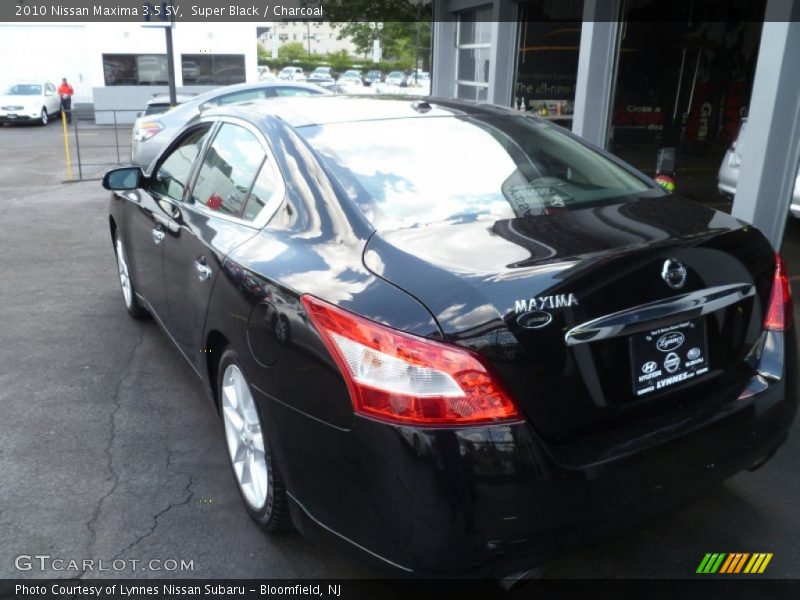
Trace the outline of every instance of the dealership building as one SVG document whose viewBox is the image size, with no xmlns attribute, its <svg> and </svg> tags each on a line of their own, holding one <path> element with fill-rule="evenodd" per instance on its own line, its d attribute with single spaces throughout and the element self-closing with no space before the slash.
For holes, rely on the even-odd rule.
<svg viewBox="0 0 800 600">
<path fill-rule="evenodd" d="M 154 94 L 168 92 L 168 65 L 164 27 L 133 22 L 126 23 L 40 24 L 0 23 L 0 53 L 3 57 L 2 85 L 15 80 L 42 78 L 58 84 L 66 76 L 75 89 L 75 105 L 93 104 L 98 123 L 130 123 Z M 173 28 L 174 68 L 178 92 L 198 93 L 221 85 L 257 81 L 257 29 L 255 23 L 181 23 Z"/>
<path fill-rule="evenodd" d="M 726 151 L 736 138 L 744 116 L 749 122 L 737 152 L 742 160 L 732 213 L 759 226 L 778 248 L 783 234 L 800 158 L 800 3 L 796 0 L 626 0 L 439 0 L 434 4 L 433 95 L 491 102 L 533 112 L 566 127 L 654 175 L 660 148 L 676 148 L 678 160 L 677 190 L 689 196 L 726 202 L 717 192 L 717 174 Z"/>
</svg>

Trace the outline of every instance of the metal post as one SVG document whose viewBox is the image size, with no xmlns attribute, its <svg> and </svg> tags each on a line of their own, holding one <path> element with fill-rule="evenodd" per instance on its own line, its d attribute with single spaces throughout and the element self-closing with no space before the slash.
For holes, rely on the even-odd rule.
<svg viewBox="0 0 800 600">
<path fill-rule="evenodd" d="M 756 225 L 767 237 L 775 249 L 780 249 L 800 159 L 800 71 L 797 67 L 797 58 L 800 54 L 800 3 L 787 0 L 768 0 L 766 9 L 748 115 L 748 124 L 737 144 L 737 153 L 742 157 L 732 212 L 734 216 Z"/>
<path fill-rule="evenodd" d="M 74 115 L 73 121 L 76 143 L 76 154 L 78 166 L 79 174 L 79 180 L 83 180 L 82 172 L 82 168 L 80 152 L 80 148 L 78 130 L 78 117 Z"/>
<path fill-rule="evenodd" d="M 117 159 L 117 164 L 121 164 L 119 149 L 119 142 L 118 135 L 116 110 L 113 110 L 114 127 L 115 135 L 115 144 Z"/>
<path fill-rule="evenodd" d="M 612 104 L 618 56 L 620 27 L 620 0 L 585 0 L 581 35 L 572 131 L 597 146 L 606 147 L 609 135 Z"/>
<path fill-rule="evenodd" d="M 170 103 L 173 107 L 177 105 L 174 59 L 174 54 L 172 30 L 172 25 L 165 27 L 166 43 L 168 65 L 168 79 Z"/>
<path fill-rule="evenodd" d="M 62 109 L 61 113 L 61 117 L 63 132 L 64 147 L 66 163 L 67 173 L 67 180 L 70 181 L 72 180 L 72 175 L 71 160 L 69 148 L 68 134 L 68 130 L 66 118 L 66 114 Z"/>
</svg>

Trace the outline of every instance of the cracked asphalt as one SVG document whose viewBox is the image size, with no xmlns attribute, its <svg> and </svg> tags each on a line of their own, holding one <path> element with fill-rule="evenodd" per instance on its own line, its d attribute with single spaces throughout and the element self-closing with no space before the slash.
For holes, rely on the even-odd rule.
<svg viewBox="0 0 800 600">
<path fill-rule="evenodd" d="M 227 465 L 222 429 L 193 372 L 152 321 L 134 321 L 124 312 L 107 225 L 107 196 L 96 181 L 62 185 L 63 159 L 57 128 L 0 128 L 0 548 L 0 577 L 93 577 L 97 576 L 247 578 L 370 577 L 372 573 L 339 553 L 313 545 L 294 532 L 270 537 L 259 530 L 244 512 Z M 775 458 L 759 471 L 738 475 L 680 511 L 646 527 L 571 553 L 548 566 L 549 577 L 689 577 L 706 551 L 775 552 L 768 576 L 800 578 L 800 527 L 796 509 L 800 486 L 796 473 L 800 449 L 797 427 Z M 36 554 L 68 559 L 127 559 L 129 567 L 118 572 L 17 570 L 14 557 Z M 796 290 L 800 257 L 800 223 L 790 222 L 784 253 L 791 267 Z M 192 561 L 192 571 L 142 570 L 142 563 L 152 560 Z M 130 559 L 140 560 L 136 570 L 130 569 Z"/>
</svg>

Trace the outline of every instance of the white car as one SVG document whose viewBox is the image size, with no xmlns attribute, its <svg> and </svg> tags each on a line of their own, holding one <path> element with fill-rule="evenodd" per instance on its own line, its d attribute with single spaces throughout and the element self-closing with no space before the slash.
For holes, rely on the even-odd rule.
<svg viewBox="0 0 800 600">
<path fill-rule="evenodd" d="M 299 81 L 306 81 L 306 77 L 302 68 L 289 66 L 282 69 L 278 75 L 278 80 Z"/>
<path fill-rule="evenodd" d="M 739 169 L 741 165 L 741 158 L 738 150 L 741 146 L 748 119 L 742 119 L 739 131 L 736 138 L 726 153 L 724 157 L 718 173 L 718 189 L 721 194 L 732 199 L 736 192 L 739 175 Z M 790 207 L 790 211 L 793 216 L 800 219 L 800 170 L 797 174 Z"/>
<path fill-rule="evenodd" d="M 47 125 L 51 117 L 60 112 L 60 100 L 55 87 L 51 82 L 21 82 L 12 84 L 4 89 L 0 97 L 0 123 L 31 121 L 37 122 L 42 125 Z"/>
</svg>

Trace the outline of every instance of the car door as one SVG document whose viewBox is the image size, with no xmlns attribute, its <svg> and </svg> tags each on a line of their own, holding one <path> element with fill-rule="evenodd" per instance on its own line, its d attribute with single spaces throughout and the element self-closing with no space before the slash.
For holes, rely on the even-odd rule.
<svg viewBox="0 0 800 600">
<path fill-rule="evenodd" d="M 137 289 L 156 316 L 165 326 L 168 321 L 167 305 L 163 273 L 163 243 L 168 229 L 175 226 L 171 214 L 174 201 L 180 201 L 188 185 L 193 166 L 211 126 L 206 123 L 191 129 L 170 145 L 158 162 L 141 190 L 126 193 L 125 229 L 129 263 Z"/>
<path fill-rule="evenodd" d="M 164 259 L 164 272 L 170 317 L 169 328 L 174 338 L 186 356 L 194 363 L 199 359 L 203 344 L 202 338 L 208 304 L 212 287 L 226 255 L 234 248 L 256 234 L 258 230 L 246 219 L 248 200 L 253 183 L 266 155 L 266 142 L 255 128 L 245 122 L 226 118 L 220 122 L 195 171 L 191 190 L 185 194 L 182 202 L 176 203 L 171 226 L 167 231 Z"/>
<path fill-rule="evenodd" d="M 56 87 L 51 83 L 46 83 L 44 88 L 45 100 L 45 105 L 49 114 L 57 113 L 60 109 L 60 99 L 56 93 Z"/>
</svg>

